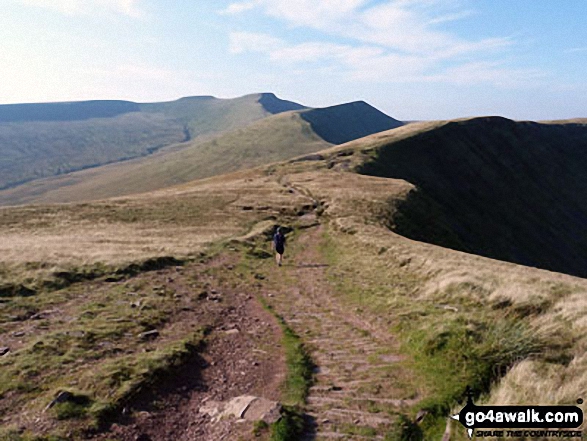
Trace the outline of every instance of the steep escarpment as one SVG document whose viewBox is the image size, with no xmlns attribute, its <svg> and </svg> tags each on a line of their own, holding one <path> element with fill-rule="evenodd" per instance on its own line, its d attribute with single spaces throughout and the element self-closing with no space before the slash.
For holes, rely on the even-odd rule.
<svg viewBox="0 0 587 441">
<path fill-rule="evenodd" d="M 415 185 L 416 189 L 403 201 L 394 201 L 396 211 L 389 224 L 398 232 L 412 238 L 498 259 L 580 276 L 587 277 L 587 198 L 587 126 L 579 123 L 549 124 L 518 122 L 496 117 L 482 117 L 448 122 L 403 138 L 379 145 L 370 159 L 358 167 L 362 174 L 403 179 Z"/>
</svg>

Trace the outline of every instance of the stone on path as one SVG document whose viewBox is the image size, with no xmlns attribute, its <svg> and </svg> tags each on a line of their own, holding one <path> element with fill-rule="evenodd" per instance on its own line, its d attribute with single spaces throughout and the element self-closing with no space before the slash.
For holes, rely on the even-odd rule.
<svg viewBox="0 0 587 441">
<path fill-rule="evenodd" d="M 226 402 L 208 401 L 200 407 L 199 412 L 207 414 L 216 422 L 223 418 L 232 417 L 243 420 L 252 421 L 263 421 L 270 425 L 280 419 L 281 406 L 278 402 L 255 396 L 246 395 L 233 398 Z"/>
<path fill-rule="evenodd" d="M 152 330 L 144 332 L 143 332 L 139 334 L 139 337 L 143 340 L 148 340 L 157 338 L 159 335 L 159 331 L 157 330 Z"/>
</svg>

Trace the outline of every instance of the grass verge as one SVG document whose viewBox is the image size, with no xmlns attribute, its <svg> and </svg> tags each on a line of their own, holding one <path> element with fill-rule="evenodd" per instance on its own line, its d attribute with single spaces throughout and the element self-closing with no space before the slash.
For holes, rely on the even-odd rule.
<svg viewBox="0 0 587 441">
<path fill-rule="evenodd" d="M 313 377 L 314 365 L 301 340 L 287 324 L 283 318 L 264 299 L 260 298 L 261 303 L 265 309 L 275 316 L 283 331 L 282 343 L 285 353 L 287 369 L 286 379 L 284 385 L 282 418 L 271 426 L 271 441 L 295 441 L 302 435 L 305 429 L 305 424 L 303 408 L 310 389 L 313 383 Z"/>
<path fill-rule="evenodd" d="M 442 439 L 448 413 L 464 396 L 467 386 L 471 387 L 477 396 L 483 395 L 517 363 L 529 357 L 549 357 L 560 360 L 561 349 L 531 327 L 530 323 L 504 311 L 493 309 L 469 296 L 450 296 L 450 302 L 458 307 L 453 310 L 439 308 L 437 304 L 446 302 L 450 289 L 431 294 L 427 297 L 416 295 L 423 281 L 390 253 L 386 253 L 384 258 L 379 257 L 376 250 L 371 250 L 358 244 L 352 237 L 330 230 L 324 237 L 321 250 L 330 265 L 330 279 L 344 300 L 368 314 L 385 318 L 390 331 L 399 337 L 402 351 L 406 354 L 405 369 L 414 373 L 418 380 L 417 395 L 424 397 L 407 414 L 414 414 L 421 409 L 429 413 L 419 426 L 400 424 L 394 439 L 400 439 L 417 429 L 423 439 Z M 411 419 L 403 418 L 404 423 Z"/>
</svg>

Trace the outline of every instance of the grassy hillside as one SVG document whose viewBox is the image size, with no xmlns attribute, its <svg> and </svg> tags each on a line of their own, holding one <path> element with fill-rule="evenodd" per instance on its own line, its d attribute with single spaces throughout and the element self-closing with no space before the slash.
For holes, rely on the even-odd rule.
<svg viewBox="0 0 587 441">
<path fill-rule="evenodd" d="M 441 439 L 444 433 L 452 440 L 467 440 L 464 429 L 456 424 L 447 424 L 446 415 L 460 409 L 466 386 L 472 387 L 478 397 L 476 402 L 491 402 L 495 404 L 554 403 L 576 405 L 577 396 L 587 394 L 586 325 L 586 281 L 582 279 L 460 252 L 409 239 L 389 231 L 390 221 L 405 218 L 405 202 L 417 188 L 405 179 L 358 175 L 349 172 L 382 160 L 378 148 L 385 149 L 414 137 L 429 136 L 446 126 L 446 122 L 416 124 L 320 152 L 323 159 L 288 164 L 277 170 L 292 187 L 320 202 L 323 209 L 322 220 L 330 227 L 324 237 L 323 252 L 328 259 L 330 277 L 350 309 L 362 310 L 369 318 L 365 320 L 392 330 L 402 342 L 403 350 L 412 357 L 408 363 L 412 370 L 412 379 L 419 378 L 419 401 L 413 410 L 427 410 L 429 414 L 420 425 L 424 439 Z M 417 218 L 411 231 L 428 228 Z M 466 215 L 467 204 L 463 201 L 460 214 Z M 397 381 L 404 385 L 401 375 L 396 374 Z M 575 237 L 581 237 L 581 230 L 575 230 Z M 437 222 L 429 213 L 428 221 Z"/>
<path fill-rule="evenodd" d="M 163 146 L 184 141 L 185 137 L 182 125 L 156 114 L 149 115 L 134 112 L 115 117 L 70 121 L 45 121 L 0 123 L 0 188 L 7 188 L 31 180 L 60 174 L 152 153 Z"/>
<path fill-rule="evenodd" d="M 33 182 L 0 193 L 0 204 L 6 205 L 36 202 L 65 202 L 89 200 L 149 191 L 200 178 L 208 177 L 235 170 L 273 162 L 324 149 L 330 145 L 317 136 L 305 121 L 301 119 L 297 113 L 288 113 L 270 117 L 242 129 L 236 130 L 205 142 L 194 142 L 179 150 L 152 156 L 144 159 L 126 162 Z"/>
<path fill-rule="evenodd" d="M 150 154 L 164 147 L 206 135 L 210 135 L 244 126 L 274 113 L 303 108 L 300 104 L 280 100 L 272 94 L 256 94 L 233 99 L 219 99 L 211 97 L 191 97 L 165 103 L 140 104 L 121 101 L 93 101 L 85 102 L 6 105 L 0 106 L 0 188 L 7 188 L 35 179 L 57 175 Z"/>
<path fill-rule="evenodd" d="M 279 99 L 273 93 L 261 93 L 248 95 L 233 99 L 220 99 L 209 96 L 186 97 L 173 102 L 142 104 L 138 105 L 142 112 L 161 114 L 184 125 L 189 132 L 190 138 L 234 130 L 270 115 L 288 111 L 304 109 L 302 105 L 289 101 Z"/>
<path fill-rule="evenodd" d="M 581 276 L 587 276 L 587 238 L 582 232 L 587 222 L 587 202 L 583 196 L 587 190 L 587 126 L 579 124 L 542 124 L 530 122 L 516 122 L 500 118 L 476 118 L 435 124 L 433 129 L 420 131 L 401 139 L 381 139 L 365 144 L 373 158 L 358 167 L 361 173 L 405 180 L 415 185 L 415 189 L 398 206 L 399 211 L 389 222 L 394 230 L 409 237 L 494 258 Z"/>
<path fill-rule="evenodd" d="M 141 159 L 33 182 L 0 193 L 0 205 L 13 205 L 25 203 L 66 202 L 89 200 L 149 191 L 193 180 L 283 160 L 325 149 L 332 144 L 323 139 L 322 135 L 334 140 L 344 140 L 389 129 L 399 123 L 364 103 L 351 103 L 327 108 L 287 112 L 268 117 L 244 127 L 204 141 L 196 139 L 175 148 Z M 217 114 L 219 120 L 210 121 L 216 124 L 225 119 L 227 128 L 231 121 L 241 121 L 232 113 L 243 108 L 232 100 L 221 109 L 223 114 Z M 271 95 L 265 94 L 260 99 L 277 112 L 291 106 L 286 102 L 277 100 Z M 196 105 L 197 101 L 211 101 L 211 105 L 219 106 L 218 100 L 203 98 L 186 99 L 182 106 Z M 342 132 L 338 138 L 331 135 L 338 132 Z M 205 115 L 213 115 L 212 111 L 205 111 Z M 161 111 L 165 104 L 156 107 Z"/>
</svg>

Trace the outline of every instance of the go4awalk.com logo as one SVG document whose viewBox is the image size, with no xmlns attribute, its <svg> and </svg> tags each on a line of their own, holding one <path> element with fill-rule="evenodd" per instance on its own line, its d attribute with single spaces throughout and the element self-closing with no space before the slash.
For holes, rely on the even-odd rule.
<svg viewBox="0 0 587 441">
<path fill-rule="evenodd" d="M 581 439 L 582 432 L 578 429 L 583 422 L 583 412 L 578 406 L 535 406 L 531 405 L 523 406 L 478 406 L 473 403 L 471 390 L 467 390 L 467 403 L 458 414 L 451 416 L 451 418 L 460 422 L 467 430 L 470 439 L 474 434 L 478 437 L 540 438 L 553 437 L 570 439 L 575 438 Z M 583 400 L 578 398 L 577 403 L 582 404 Z"/>
</svg>

